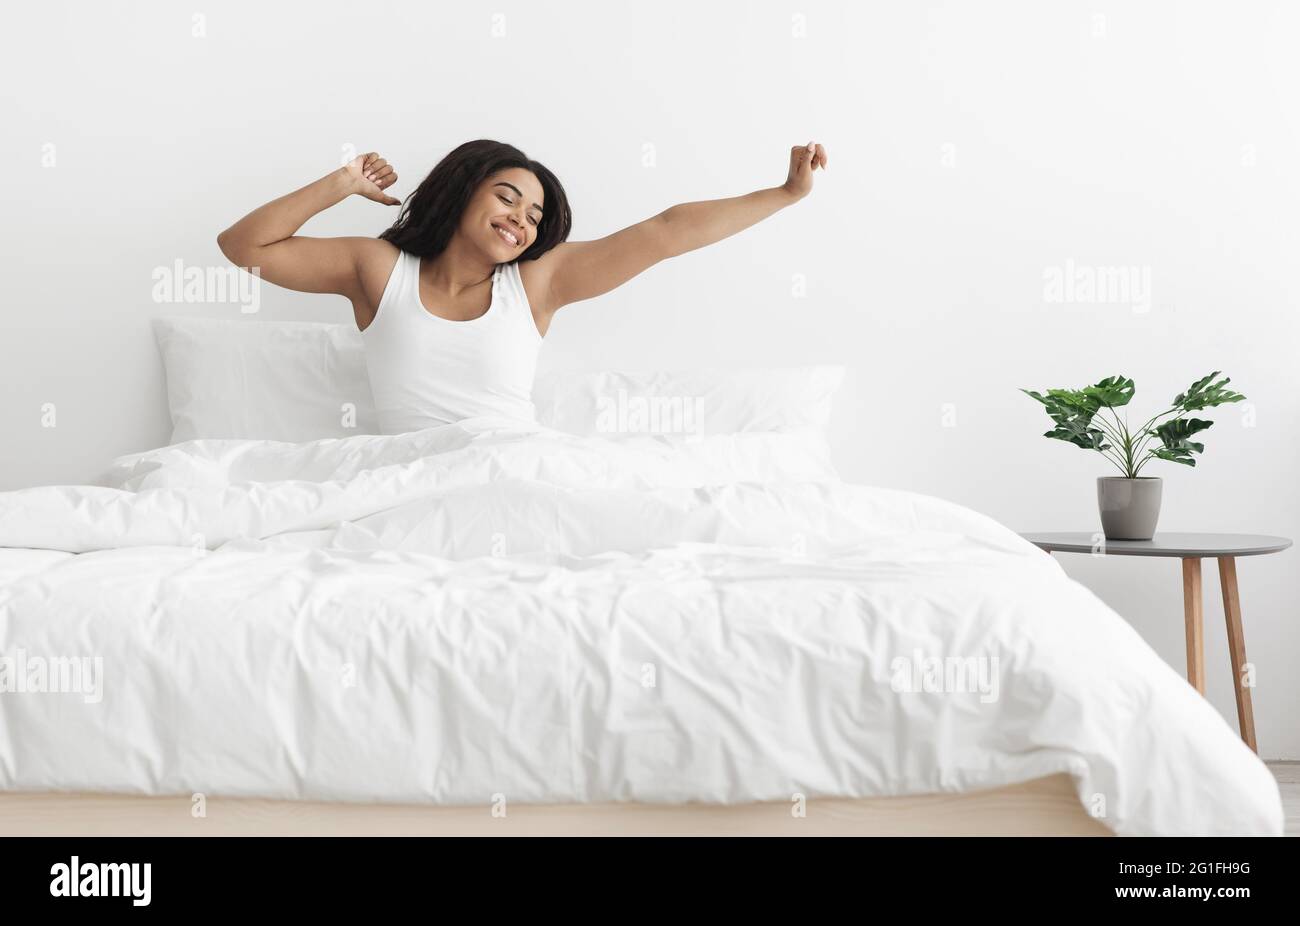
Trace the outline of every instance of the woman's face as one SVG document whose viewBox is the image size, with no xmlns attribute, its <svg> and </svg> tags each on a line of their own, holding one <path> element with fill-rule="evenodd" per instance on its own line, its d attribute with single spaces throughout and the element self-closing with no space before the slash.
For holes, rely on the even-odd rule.
<svg viewBox="0 0 1300 926">
<path fill-rule="evenodd" d="M 459 231 L 477 244 L 499 264 L 514 261 L 536 240 L 544 206 L 543 189 L 535 174 L 523 168 L 509 168 L 491 175 L 476 190 L 463 215 Z"/>
</svg>

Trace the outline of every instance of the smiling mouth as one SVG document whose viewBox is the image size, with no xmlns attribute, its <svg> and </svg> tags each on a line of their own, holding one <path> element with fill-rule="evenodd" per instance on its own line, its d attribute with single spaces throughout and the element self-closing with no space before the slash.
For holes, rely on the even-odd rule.
<svg viewBox="0 0 1300 926">
<path fill-rule="evenodd" d="M 519 246 L 519 239 L 514 233 L 509 231 L 498 225 L 493 224 L 493 228 L 497 231 L 499 237 L 513 248 Z"/>
</svg>

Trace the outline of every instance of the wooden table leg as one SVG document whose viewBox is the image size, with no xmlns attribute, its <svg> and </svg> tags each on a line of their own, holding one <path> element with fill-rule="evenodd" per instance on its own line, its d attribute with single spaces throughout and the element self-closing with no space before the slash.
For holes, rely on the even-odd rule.
<svg viewBox="0 0 1300 926">
<path fill-rule="evenodd" d="M 1182 558 L 1183 572 L 1183 586 L 1185 614 L 1187 664 L 1187 680 L 1203 696 L 1205 691 L 1204 682 L 1205 677 L 1204 664 L 1202 577 L 1200 557 Z"/>
<path fill-rule="evenodd" d="M 1235 564 L 1235 557 L 1221 555 L 1218 560 L 1228 639 L 1240 732 L 1243 740 L 1253 751 L 1258 752 L 1254 726 L 1251 688 L 1245 684 L 1247 658 L 1245 648 Z"/>
</svg>

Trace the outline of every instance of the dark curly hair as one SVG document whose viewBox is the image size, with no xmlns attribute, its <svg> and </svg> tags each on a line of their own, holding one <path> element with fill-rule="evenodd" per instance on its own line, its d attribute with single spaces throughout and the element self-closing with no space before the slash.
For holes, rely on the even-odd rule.
<svg viewBox="0 0 1300 926">
<path fill-rule="evenodd" d="M 461 144 L 444 157 L 406 200 L 396 221 L 378 237 L 388 241 L 403 251 L 419 257 L 435 257 L 446 248 L 472 195 L 482 181 L 503 169 L 522 168 L 531 171 L 538 179 L 544 191 L 544 209 L 535 240 L 516 260 L 534 260 L 566 239 L 571 231 L 572 217 L 566 194 L 560 182 L 550 170 L 512 145 L 488 139 L 479 139 Z"/>
</svg>

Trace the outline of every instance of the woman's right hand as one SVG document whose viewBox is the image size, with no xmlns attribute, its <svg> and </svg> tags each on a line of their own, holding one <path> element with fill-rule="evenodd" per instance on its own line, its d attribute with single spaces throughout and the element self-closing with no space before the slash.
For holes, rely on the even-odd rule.
<svg viewBox="0 0 1300 926">
<path fill-rule="evenodd" d="M 384 191 L 398 179 L 392 166 L 375 152 L 357 156 L 343 167 L 353 186 L 353 192 L 385 205 L 400 205 L 400 200 L 388 195 Z"/>
</svg>

